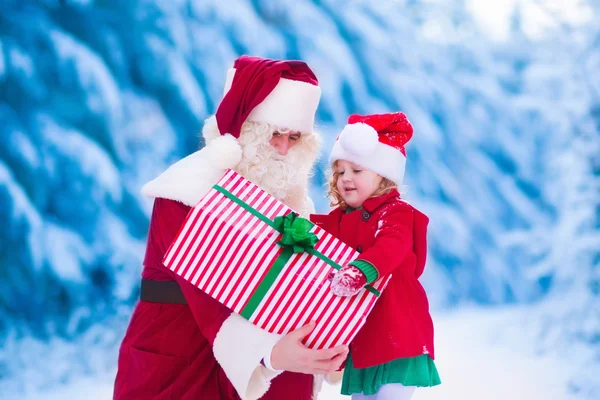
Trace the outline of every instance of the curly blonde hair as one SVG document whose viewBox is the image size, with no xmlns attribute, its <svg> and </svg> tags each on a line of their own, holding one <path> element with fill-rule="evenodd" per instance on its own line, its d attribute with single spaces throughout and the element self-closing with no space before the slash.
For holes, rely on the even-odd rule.
<svg viewBox="0 0 600 400">
<path fill-rule="evenodd" d="M 338 161 L 336 160 L 332 165 L 330 170 L 327 172 L 330 177 L 328 184 L 327 197 L 331 200 L 330 205 L 333 207 L 338 207 L 345 211 L 349 207 L 344 200 L 337 188 L 337 182 L 340 174 L 336 171 Z M 382 176 L 382 180 L 377 189 L 369 198 L 375 198 L 387 194 L 393 190 L 398 189 L 398 185 L 394 182 Z"/>
</svg>

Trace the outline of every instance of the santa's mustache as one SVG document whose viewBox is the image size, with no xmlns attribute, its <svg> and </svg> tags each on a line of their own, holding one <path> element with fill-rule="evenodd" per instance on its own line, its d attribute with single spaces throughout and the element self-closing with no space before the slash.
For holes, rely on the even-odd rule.
<svg viewBox="0 0 600 400">
<path fill-rule="evenodd" d="M 295 209 L 300 206 L 299 202 L 303 201 L 308 182 L 308 168 L 304 165 L 297 153 L 292 150 L 285 156 L 280 154 L 271 146 L 267 142 L 267 145 L 260 145 L 253 148 L 244 148 L 244 154 L 240 163 L 236 169 L 239 173 L 288 206 Z"/>
</svg>

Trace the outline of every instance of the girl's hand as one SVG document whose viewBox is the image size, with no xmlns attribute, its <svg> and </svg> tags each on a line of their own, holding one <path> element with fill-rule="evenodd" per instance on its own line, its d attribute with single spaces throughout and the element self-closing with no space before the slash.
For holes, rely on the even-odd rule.
<svg viewBox="0 0 600 400">
<path fill-rule="evenodd" d="M 309 335 L 315 327 L 315 322 L 312 322 L 294 331 L 290 332 L 278 341 L 271 353 L 271 365 L 274 369 L 309 374 L 327 374 L 336 371 L 346 359 L 348 352 L 348 346 L 341 345 L 334 348 L 317 350 L 308 349 L 302 342 L 303 338 Z"/>
<path fill-rule="evenodd" d="M 334 295 L 347 297 L 356 295 L 366 284 L 366 278 L 363 272 L 354 266 L 346 266 L 336 272 L 332 279 L 331 286 L 331 290 Z"/>
</svg>

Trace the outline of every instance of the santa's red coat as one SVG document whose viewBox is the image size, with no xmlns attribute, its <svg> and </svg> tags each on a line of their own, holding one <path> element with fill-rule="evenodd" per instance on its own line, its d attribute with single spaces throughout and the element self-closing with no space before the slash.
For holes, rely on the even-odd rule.
<svg viewBox="0 0 600 400">
<path fill-rule="evenodd" d="M 364 368 L 385 363 L 400 358 L 405 358 L 428 354 L 434 359 L 433 326 L 426 294 L 419 280 L 425 265 L 427 248 L 426 234 L 428 217 L 407 203 L 401 200 L 398 191 L 394 190 L 386 195 L 366 200 L 363 204 L 363 208 L 347 213 L 339 207 L 327 215 L 311 215 L 311 220 L 361 253 L 358 259 L 371 263 L 379 271 L 379 277 L 391 273 L 392 277 L 363 326 L 351 344 L 352 357 L 355 368 Z"/>
<path fill-rule="evenodd" d="M 257 366 L 259 373 L 270 373 L 263 367 L 259 366 L 260 358 L 261 335 L 252 343 L 252 332 L 245 333 L 244 329 L 259 329 L 252 326 L 246 321 L 238 322 L 228 309 L 166 268 L 162 263 L 163 256 L 172 242 L 191 207 L 179 202 L 158 197 L 154 203 L 142 278 L 154 280 L 177 280 L 187 301 L 188 305 L 150 303 L 141 301 L 137 304 L 120 350 L 114 396 L 114 400 L 221 399 L 240 399 L 232 382 L 237 374 L 243 378 L 237 389 L 252 393 L 246 398 L 257 398 L 268 386 L 269 376 L 258 376 L 258 383 L 251 383 L 246 391 L 244 364 L 249 364 L 250 371 Z M 311 400 L 313 388 L 313 376 L 285 372 L 272 379 L 269 391 L 261 399 L 288 399 Z M 221 334 L 220 345 L 215 345 L 215 340 Z"/>
</svg>

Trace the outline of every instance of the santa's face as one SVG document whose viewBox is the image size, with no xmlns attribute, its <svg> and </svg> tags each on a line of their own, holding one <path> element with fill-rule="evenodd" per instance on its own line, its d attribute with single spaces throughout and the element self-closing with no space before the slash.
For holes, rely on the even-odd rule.
<svg viewBox="0 0 600 400">
<path fill-rule="evenodd" d="M 337 160 L 335 168 L 335 172 L 337 175 L 337 180 L 336 187 L 345 202 L 349 207 L 356 208 L 360 207 L 378 188 L 382 181 L 382 177 L 372 171 L 345 160 Z"/>
<path fill-rule="evenodd" d="M 245 121 L 242 127 L 238 142 L 242 148 L 242 158 L 235 170 L 290 207 L 301 213 L 313 212 L 308 207 L 307 197 L 308 181 L 319 147 L 319 138 L 317 134 L 307 134 L 276 127 L 261 122 Z M 203 130 L 203 135 L 207 144 L 213 139 L 221 136 L 215 117 L 211 117 L 205 123 Z"/>
<path fill-rule="evenodd" d="M 245 177 L 256 184 L 291 208 L 301 213 L 305 211 L 309 175 L 316 156 L 318 152 L 318 140 L 315 135 L 300 134 L 299 132 L 276 128 L 264 123 L 246 121 L 242 126 L 242 131 L 238 139 L 243 151 L 242 159 L 235 169 Z"/>
<path fill-rule="evenodd" d="M 286 156 L 291 148 L 298 143 L 301 137 L 301 132 L 295 132 L 283 133 L 279 131 L 275 131 L 272 136 L 269 142 L 272 147 L 282 156 Z"/>
</svg>

